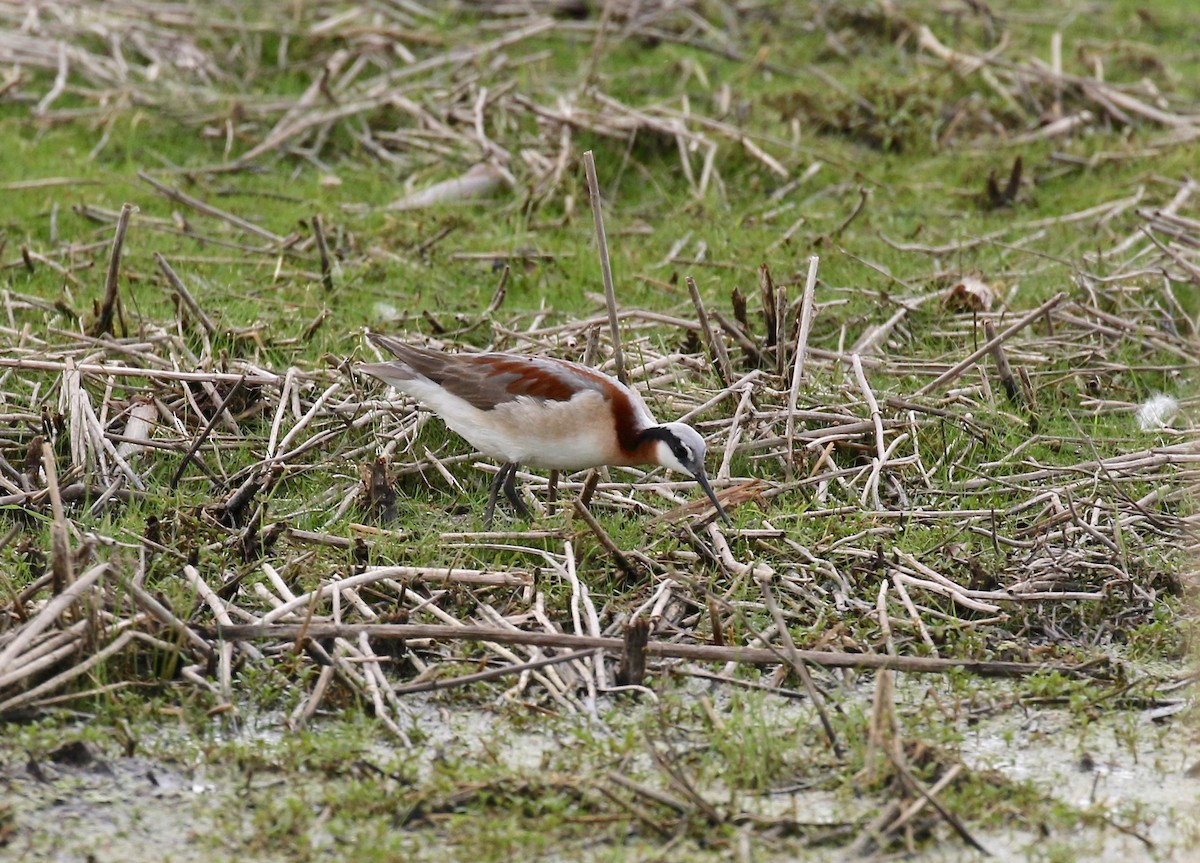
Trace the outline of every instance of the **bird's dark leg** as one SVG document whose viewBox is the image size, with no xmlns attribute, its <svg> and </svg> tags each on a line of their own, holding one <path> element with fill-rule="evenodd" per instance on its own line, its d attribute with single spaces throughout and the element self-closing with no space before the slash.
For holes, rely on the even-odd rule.
<svg viewBox="0 0 1200 863">
<path fill-rule="evenodd" d="M 517 466 L 512 463 L 505 463 L 497 472 L 491 485 L 489 496 L 485 509 L 484 522 L 485 528 L 491 529 L 495 507 L 500 490 Z"/>
<path fill-rule="evenodd" d="M 530 519 L 532 514 L 517 492 L 515 485 L 515 474 L 517 467 L 516 463 L 510 463 L 508 473 L 503 488 L 506 496 L 520 516 L 525 519 Z"/>
</svg>

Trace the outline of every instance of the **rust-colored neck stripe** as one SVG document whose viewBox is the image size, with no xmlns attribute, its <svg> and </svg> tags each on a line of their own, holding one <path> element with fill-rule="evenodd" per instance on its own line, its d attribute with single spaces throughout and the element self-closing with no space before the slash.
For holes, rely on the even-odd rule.
<svg viewBox="0 0 1200 863">
<path fill-rule="evenodd" d="M 622 452 L 632 464 L 649 463 L 647 443 L 652 448 L 653 443 L 644 437 L 644 429 L 640 428 L 636 420 L 637 414 L 632 400 L 627 393 L 614 386 L 606 387 L 614 419 L 618 443 Z"/>
</svg>

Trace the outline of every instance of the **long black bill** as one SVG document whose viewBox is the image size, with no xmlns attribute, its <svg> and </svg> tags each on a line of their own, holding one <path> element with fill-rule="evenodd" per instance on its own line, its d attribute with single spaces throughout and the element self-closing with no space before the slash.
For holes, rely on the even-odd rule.
<svg viewBox="0 0 1200 863">
<path fill-rule="evenodd" d="M 717 497 L 704 472 L 702 472 L 694 476 L 698 483 L 705 492 L 714 505 L 718 514 L 727 525 L 732 526 L 732 522 Z"/>
</svg>

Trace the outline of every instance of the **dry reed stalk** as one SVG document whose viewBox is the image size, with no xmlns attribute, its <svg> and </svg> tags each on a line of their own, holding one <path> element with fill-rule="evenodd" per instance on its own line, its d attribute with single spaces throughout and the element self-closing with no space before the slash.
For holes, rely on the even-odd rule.
<svg viewBox="0 0 1200 863">
<path fill-rule="evenodd" d="M 877 400 L 866 378 L 860 355 L 856 353 L 851 356 L 851 362 L 855 377 L 868 409 L 875 434 L 876 455 L 873 461 L 871 472 L 860 497 L 860 503 L 864 504 L 869 496 L 874 500 L 876 509 L 882 508 L 879 502 L 878 489 L 879 479 L 887 463 L 889 452 L 886 443 L 882 418 Z"/>
<path fill-rule="evenodd" d="M 843 758 L 843 752 L 817 689 L 808 670 L 795 645 L 770 586 L 772 573 L 760 572 L 755 575 L 767 608 L 773 619 L 782 641 L 784 655 L 803 684 L 813 706 L 817 713 L 835 756 L 839 758 Z"/>
<path fill-rule="evenodd" d="M 602 204 L 594 159 L 592 151 L 586 151 L 583 156 L 597 242 L 597 252 L 599 256 L 609 323 L 616 377 L 622 384 L 628 384 L 620 333 L 618 313 L 608 248 L 603 219 Z"/>
<path fill-rule="evenodd" d="M 461 625 L 391 624 L 315 624 L 305 627 L 295 624 L 272 624 L 262 623 L 220 627 L 213 631 L 216 637 L 240 640 L 292 640 L 303 631 L 311 638 L 354 638 L 364 631 L 372 638 L 414 640 L 418 639 L 461 640 L 546 647 L 563 647 L 577 650 L 598 649 L 619 653 L 623 648 L 623 640 L 619 638 L 585 636 Z M 892 657 L 874 654 L 852 654 L 836 652 L 797 650 L 797 656 L 805 662 L 828 668 L 891 669 L 914 673 L 941 673 L 954 668 L 985 676 L 1021 676 L 1051 669 L 1067 674 L 1087 673 L 1085 669 L 1048 664 L 923 657 Z M 663 658 L 680 658 L 706 661 L 774 665 L 781 661 L 776 651 L 762 648 L 731 647 L 665 642 L 650 642 L 646 648 L 647 655 Z"/>
<path fill-rule="evenodd" d="M 719 336 L 710 325 L 704 305 L 695 281 L 690 275 L 685 279 L 692 302 L 696 310 L 699 326 L 714 365 L 724 386 L 729 387 L 734 377 L 724 345 Z"/>
<path fill-rule="evenodd" d="M 69 608 L 89 591 L 111 568 L 106 562 L 93 567 L 81 575 L 72 583 L 56 594 L 41 611 L 26 623 L 0 653 L 0 676 L 4 675 L 15 658 L 42 632 L 51 625 Z"/>
<path fill-rule="evenodd" d="M 120 317 L 119 278 L 121 257 L 126 235 L 132 215 L 138 210 L 133 204 L 126 202 L 122 206 L 116 227 L 105 284 L 105 291 L 100 307 L 99 314 L 91 332 L 93 336 L 113 333 L 113 319 Z"/>
<path fill-rule="evenodd" d="M 813 314 L 815 289 L 819 260 L 818 256 L 811 256 L 801 302 L 801 313 L 793 359 L 794 363 L 790 385 L 785 426 L 785 437 L 787 448 L 787 464 L 794 465 L 794 444 L 795 430 L 794 419 L 804 367 L 808 352 L 808 342 Z"/>
<path fill-rule="evenodd" d="M 160 253 L 154 252 L 154 259 L 171 287 L 209 336 L 216 335 L 217 329 L 214 323 L 203 310 L 167 261 Z"/>
</svg>

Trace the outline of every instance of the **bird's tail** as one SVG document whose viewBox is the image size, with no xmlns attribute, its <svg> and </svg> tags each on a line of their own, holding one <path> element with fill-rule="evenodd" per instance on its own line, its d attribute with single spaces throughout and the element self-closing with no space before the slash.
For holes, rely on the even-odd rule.
<svg viewBox="0 0 1200 863">
<path fill-rule="evenodd" d="M 367 333 L 367 339 L 377 346 L 396 356 L 399 360 L 394 362 L 364 363 L 356 366 L 357 370 L 373 376 L 397 388 L 404 389 L 403 383 L 421 377 L 420 372 L 413 368 L 412 360 L 419 359 L 423 352 L 396 338 L 376 333 Z"/>
</svg>

